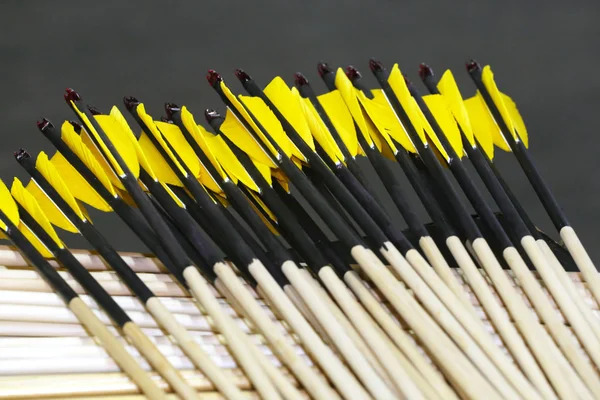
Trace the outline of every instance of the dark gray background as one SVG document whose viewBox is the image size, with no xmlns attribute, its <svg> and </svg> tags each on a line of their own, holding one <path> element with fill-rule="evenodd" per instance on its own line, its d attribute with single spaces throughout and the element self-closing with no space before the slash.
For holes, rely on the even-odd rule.
<svg viewBox="0 0 600 400">
<path fill-rule="evenodd" d="M 440 74 L 446 68 L 453 69 L 465 97 L 473 95 L 474 87 L 464 71 L 464 62 L 472 57 L 493 67 L 499 87 L 515 99 L 530 131 L 531 150 L 538 166 L 593 256 L 600 256 L 596 234 L 598 230 L 600 187 L 597 153 L 600 78 L 598 72 L 600 25 L 600 2 L 563 1 L 525 2 L 430 2 L 333 0 L 325 1 L 196 1 L 134 1 L 69 1 L 4 1 L 0 6 L 1 133 L 0 176 L 9 185 L 13 176 L 26 177 L 11 155 L 20 146 L 34 153 L 53 150 L 35 127 L 35 120 L 44 115 L 57 124 L 74 117 L 61 98 L 65 87 L 77 88 L 86 101 L 106 110 L 113 104 L 121 105 L 122 95 L 134 95 L 143 100 L 155 116 L 162 115 L 162 105 L 166 100 L 188 105 L 203 123 L 202 112 L 206 107 L 223 108 L 219 100 L 203 77 L 209 67 L 221 72 L 236 92 L 241 90 L 230 73 L 241 66 L 264 85 L 276 74 L 290 82 L 294 72 L 303 71 L 319 90 L 323 89 L 314 68 L 319 60 L 327 60 L 332 66 L 354 64 L 363 71 L 370 84 L 375 84 L 367 70 L 368 57 L 377 57 L 390 67 L 394 61 L 415 81 L 418 63 L 426 61 Z M 499 154 L 497 162 L 535 221 L 550 234 L 556 235 L 544 212 L 511 155 Z M 91 214 L 119 250 L 143 250 L 142 246 L 113 215 Z M 71 246 L 87 247 L 80 238 L 69 237 Z"/>
</svg>

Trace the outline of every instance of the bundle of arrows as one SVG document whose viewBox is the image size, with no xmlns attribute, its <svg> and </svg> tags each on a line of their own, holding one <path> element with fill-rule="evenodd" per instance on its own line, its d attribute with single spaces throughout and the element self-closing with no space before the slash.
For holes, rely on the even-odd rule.
<svg viewBox="0 0 600 400">
<path fill-rule="evenodd" d="M 278 76 L 263 88 L 240 68 L 234 72 L 246 94 L 236 94 L 216 71 L 208 71 L 207 81 L 225 107 L 205 110 L 203 123 L 186 106 L 166 102 L 164 116 L 151 116 L 141 98 L 124 97 L 121 105 L 102 109 L 90 106 L 77 91 L 68 88 L 63 96 L 74 117 L 58 125 L 44 118 L 37 122 L 37 128 L 57 150 L 53 155 L 16 150 L 15 159 L 31 178 L 26 184 L 15 178 L 9 187 L 0 181 L 0 229 L 11 244 L 0 251 L 0 399 L 176 399 L 218 398 L 305 399 L 600 399 L 600 282 L 596 268 L 530 156 L 527 129 L 514 101 L 497 87 L 491 68 L 471 61 L 465 65 L 476 95 L 464 99 L 450 70 L 438 78 L 425 63 L 419 67 L 425 95 L 395 65 L 389 70 L 373 58 L 368 65 L 380 87 L 368 89 L 356 67 L 334 69 L 324 62 L 316 66 L 326 93 L 318 95 L 304 75 L 296 73 L 292 87 Z M 538 229 L 493 162 L 496 148 L 513 153 L 561 238 L 556 242 Z M 148 254 L 117 253 L 107 232 L 99 232 L 88 210 L 117 214 L 148 249 Z M 64 231 L 82 235 L 93 250 L 69 250 L 59 236 Z"/>
</svg>

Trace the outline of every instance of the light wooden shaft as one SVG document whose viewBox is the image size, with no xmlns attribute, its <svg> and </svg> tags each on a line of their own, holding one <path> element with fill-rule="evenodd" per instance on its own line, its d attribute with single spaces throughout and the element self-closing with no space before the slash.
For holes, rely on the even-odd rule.
<svg viewBox="0 0 600 400">
<path fill-rule="evenodd" d="M 133 343 L 136 343 L 136 347 L 141 349 L 141 351 L 150 364 L 169 384 L 175 393 L 185 400 L 199 399 L 198 394 L 185 380 L 178 370 L 172 365 L 139 328 L 138 326 L 131 322 L 124 325 L 122 329 L 127 338 Z"/>
<path fill-rule="evenodd" d="M 352 256 L 392 305 L 403 317 L 415 332 L 450 379 L 470 398 L 480 398 L 484 396 L 497 399 L 502 398 L 489 383 L 458 349 L 455 345 L 411 296 L 406 291 L 375 255 L 372 251 L 357 245 L 351 249 Z"/>
<path fill-rule="evenodd" d="M 595 335 L 597 340 L 600 340 L 600 320 L 592 314 L 591 309 L 584 303 L 583 295 L 579 293 L 574 283 L 554 253 L 550 248 L 546 241 L 539 239 L 537 243 L 555 273 L 561 282 L 578 309 L 582 314 L 586 322 Z"/>
<path fill-rule="evenodd" d="M 552 352 L 550 348 L 553 344 L 547 333 L 535 318 L 531 309 L 527 307 L 521 296 L 512 285 L 488 244 L 483 238 L 478 238 L 470 244 L 480 263 L 493 283 L 496 290 L 511 315 L 518 326 L 520 331 L 526 338 L 527 343 L 533 352 L 559 397 L 568 398 L 573 395 L 570 384 L 564 378 L 556 358 L 558 354 Z"/>
<path fill-rule="evenodd" d="M 452 313 L 420 277 L 409 263 L 391 243 L 387 243 L 380 251 L 392 267 L 402 278 L 405 283 L 411 288 L 421 303 L 428 312 L 457 344 L 467 357 L 477 366 L 484 376 L 488 376 L 491 382 L 502 395 L 508 398 L 517 398 L 518 394 L 513 386 L 490 359 L 484 351 L 488 350 L 491 354 L 493 351 L 481 347 L 469 334 Z M 412 263 L 416 264 L 420 263 L 422 259 L 416 250 L 412 250 L 406 253 L 411 259 Z M 449 294 L 450 300 L 456 300 L 454 304 L 454 311 L 458 312 L 464 308 L 449 290 L 444 294 Z M 441 283 L 445 287 L 440 279 L 437 283 Z"/>
<path fill-rule="evenodd" d="M 572 329 L 592 360 L 596 365 L 596 367 L 600 366 L 600 344 L 594 334 L 584 317 L 576 305 L 567 287 L 562 283 L 557 274 L 533 237 L 527 236 L 522 239 L 521 244 L 534 264 L 546 287 L 558 305 L 565 318 L 570 324 Z M 600 390 L 600 379 L 595 379 L 599 384 L 595 389 Z M 600 392 L 596 392 L 596 396 L 600 397 Z"/>
<path fill-rule="evenodd" d="M 430 264 L 439 276 L 452 291 L 455 295 L 464 305 L 467 312 L 471 313 L 475 319 L 479 319 L 479 318 L 471 302 L 463 288 L 442 254 L 434 240 L 429 236 L 419 238 L 419 245 Z"/>
<path fill-rule="evenodd" d="M 318 399 L 325 399 L 340 398 L 337 394 L 325 381 L 311 370 L 297 354 L 269 318 L 242 284 L 238 276 L 233 272 L 229 266 L 223 263 L 217 263 L 214 267 L 214 271 L 232 295 L 236 296 L 240 305 L 255 325 L 261 331 L 283 363 L 289 367 L 311 395 Z M 268 296 L 270 301 L 278 308 L 277 297 L 282 296 L 289 300 L 277 285 L 279 292 L 271 287 L 267 279 L 263 279 L 259 268 L 256 268 L 258 278 L 254 276 Z M 248 268 L 253 272 L 251 266 Z"/>
<path fill-rule="evenodd" d="M 481 274 L 464 245 L 458 237 L 452 236 L 447 238 L 446 243 L 449 249 L 466 278 L 475 295 L 501 338 L 517 363 L 531 382 L 546 399 L 556 399 L 556 395 L 533 355 L 507 314 L 505 310 L 496 299 L 490 287 Z M 516 325 L 520 325 L 518 320 Z"/>
<path fill-rule="evenodd" d="M 585 278 L 586 282 L 596 301 L 600 306 L 600 277 L 596 268 L 573 228 L 569 226 L 565 226 L 560 231 L 560 235 L 565 245 Z"/>
<path fill-rule="evenodd" d="M 304 279 L 295 263 L 291 261 L 287 261 L 282 266 L 282 270 L 290 282 L 294 287 L 311 310 L 332 339 L 336 342 L 338 349 L 343 355 L 352 370 L 374 397 L 384 399 L 392 399 L 396 397 L 393 393 L 369 365 L 366 359 L 363 355 L 356 347 L 350 338 L 339 323 L 323 303 L 310 282 Z M 368 398 L 367 393 L 361 394 L 362 388 L 358 384 L 349 390 L 346 386 L 352 386 L 352 380 L 348 381 L 347 378 L 354 378 L 348 373 L 346 379 L 339 381 L 338 390 L 344 394 L 343 391 L 357 398 Z M 306 347 L 310 344 L 305 342 Z"/>
<path fill-rule="evenodd" d="M 319 276 L 331 294 L 345 311 L 362 334 L 365 340 L 375 353 L 391 378 L 397 385 L 397 389 L 401 391 L 402 395 L 409 399 L 422 399 L 423 395 L 417 387 L 411 381 L 403 366 L 388 347 L 386 341 L 383 340 L 379 332 L 375 329 L 372 321 L 348 291 L 346 287 L 335 273 L 331 267 L 324 267 L 319 272 Z"/>
<path fill-rule="evenodd" d="M 175 318 L 166 308 L 157 297 L 149 299 L 146 305 L 147 308 L 165 330 L 173 337 L 184 352 L 190 359 L 213 383 L 218 390 L 229 400 L 240 399 L 244 398 L 241 392 L 225 375 L 222 371 L 202 349 L 195 340 L 189 333 Z"/>
<path fill-rule="evenodd" d="M 280 369 L 276 368 L 270 360 L 250 340 L 248 336 L 242 333 L 240 329 L 233 320 L 230 320 L 234 330 L 237 329 L 243 342 L 257 361 L 259 365 L 267 375 L 280 394 L 284 399 L 305 400 L 305 396 L 281 373 Z M 247 315 L 236 299 L 218 278 L 215 283 L 217 288 L 233 306 L 239 316 L 248 319 Z"/>
<path fill-rule="evenodd" d="M 138 363 L 125 348 L 121 342 L 110 332 L 104 324 L 84 302 L 78 296 L 69 302 L 68 307 L 76 316 L 79 320 L 89 331 L 93 335 L 97 338 L 107 352 L 148 398 L 152 400 L 161 400 L 166 399 L 166 395 L 164 391 L 157 386 L 150 376 Z"/>
<path fill-rule="evenodd" d="M 396 322 L 367 288 L 356 272 L 351 271 L 344 274 L 344 280 L 352 290 L 355 295 L 393 342 L 397 348 L 401 350 L 424 378 L 430 383 L 437 393 L 439 398 L 450 399 L 457 399 L 456 395 L 439 372 L 431 364 L 423 355 L 409 336 Z"/>
<path fill-rule="evenodd" d="M 234 322 L 229 322 L 230 318 L 223 310 L 221 306 L 213 295 L 211 289 L 206 281 L 200 274 L 196 267 L 190 266 L 183 271 L 183 275 L 190 288 L 192 293 L 199 303 L 213 320 L 214 325 L 224 336 L 233 355 L 239 364 L 244 370 L 257 391 L 260 393 L 263 398 L 271 400 L 280 400 L 281 398 L 270 380 L 265 375 L 260 368 L 256 368 L 256 363 L 251 351 L 249 351 L 244 340 L 239 338 L 242 336 L 241 332 L 233 329 Z"/>
<path fill-rule="evenodd" d="M 410 250 L 406 255 L 406 259 L 432 290 L 431 296 L 437 296 L 448 310 L 453 314 L 456 319 L 485 353 L 498 369 L 511 384 L 518 394 L 524 398 L 541 400 L 540 395 L 522 373 L 498 347 L 493 341 L 485 329 L 480 319 L 469 313 L 462 303 L 434 272 L 420 254 L 415 250 Z M 512 396 L 511 392 L 505 394 Z"/>
<path fill-rule="evenodd" d="M 550 304 L 547 297 L 515 248 L 508 248 L 503 251 L 505 259 L 515 274 L 521 287 L 526 294 L 543 321 L 547 329 L 567 359 L 583 380 L 586 385 L 600 398 L 600 380 L 590 364 L 585 359 L 578 348 L 568 329 L 559 318 L 555 310 Z"/>
</svg>

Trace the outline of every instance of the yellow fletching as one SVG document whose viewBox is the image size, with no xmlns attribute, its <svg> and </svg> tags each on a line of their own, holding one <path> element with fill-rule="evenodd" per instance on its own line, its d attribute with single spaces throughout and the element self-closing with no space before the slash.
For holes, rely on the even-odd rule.
<svg viewBox="0 0 600 400">
<path fill-rule="evenodd" d="M 34 180 L 31 180 L 26 187 L 27 191 L 35 198 L 37 203 L 52 224 L 62 229 L 72 233 L 78 233 L 79 231 L 37 184 Z"/>
<path fill-rule="evenodd" d="M 357 97 L 358 90 L 354 87 L 352 83 L 340 67 L 336 72 L 335 84 L 349 111 L 360 132 L 363 136 L 369 146 L 373 145 L 371 137 L 367 134 L 368 128 L 367 123 L 363 114 L 362 109 L 358 100 Z M 364 154 L 364 151 L 358 145 L 358 154 Z"/>
<path fill-rule="evenodd" d="M 261 146 L 252 135 L 238 119 L 236 115 L 228 108 L 225 119 L 219 129 L 228 139 L 248 155 L 252 159 L 271 168 L 277 168 L 277 164 L 275 164 L 272 158 L 273 156 L 265 152 Z"/>
<path fill-rule="evenodd" d="M 512 117 L 507 108 L 504 102 L 504 97 L 497 87 L 494 78 L 493 73 L 489 66 L 484 66 L 482 73 L 482 81 L 489 93 L 494 103 L 500 112 L 501 116 L 513 137 L 515 141 L 519 141 L 520 139 L 516 132 Z"/>
<path fill-rule="evenodd" d="M 450 144 L 460 159 L 463 155 L 463 148 L 461 135 L 456 121 L 448 104 L 442 96 L 437 94 L 423 96 L 423 99 Z"/>
<path fill-rule="evenodd" d="M 276 217 L 273 213 L 266 205 L 262 200 L 257 194 L 253 192 L 249 192 L 250 196 L 253 198 L 253 202 L 252 200 L 251 203 L 255 202 L 268 216 L 271 221 L 277 221 Z M 259 212 L 259 216 L 261 213 L 263 212 Z"/>
<path fill-rule="evenodd" d="M 169 143 L 173 150 L 179 157 L 183 163 L 188 169 L 193 176 L 197 176 L 200 172 L 200 162 L 192 148 L 185 138 L 182 132 L 176 125 L 160 121 L 155 121 L 154 124 L 161 132 L 164 139 Z M 176 165 L 180 168 L 180 163 L 171 155 L 173 152 L 169 150 L 170 157 L 176 161 Z"/>
<path fill-rule="evenodd" d="M 18 226 L 20 221 L 18 209 L 17 205 L 10 192 L 2 180 L 0 180 L 0 208 L 10 222 L 11 222 L 16 226 Z M 0 220 L 0 227 L 3 231 L 7 231 L 7 226 L 4 221 Z"/>
<path fill-rule="evenodd" d="M 32 231 L 29 227 L 25 225 L 21 220 L 18 225 L 18 229 L 34 247 L 44 258 L 49 259 L 53 258 L 53 254 L 51 252 Z"/>
<path fill-rule="evenodd" d="M 287 177 L 279 170 L 277 170 L 273 169 L 272 171 L 271 169 L 272 177 L 276 179 L 287 192 L 289 192 L 289 183 Z"/>
<path fill-rule="evenodd" d="M 321 104 L 339 135 L 342 141 L 348 150 L 351 156 L 355 157 L 358 153 L 359 149 L 357 134 L 354 123 L 353 117 L 339 91 L 336 90 L 331 92 L 318 96 L 318 100 Z M 328 130 L 327 134 L 332 134 Z"/>
<path fill-rule="evenodd" d="M 180 208 L 186 208 L 184 204 L 180 199 L 165 183 L 161 182 L 160 183 L 161 185 L 165 190 L 171 197 Z"/>
<path fill-rule="evenodd" d="M 200 174 L 199 179 L 201 183 L 215 193 L 219 193 L 222 191 L 218 183 L 225 177 L 225 173 L 221 167 L 215 155 L 207 142 L 207 137 L 212 136 L 204 128 L 196 124 L 193 116 L 184 105 L 181 110 L 181 118 L 185 127 L 199 146 L 204 154 L 208 159 L 211 164 L 216 170 L 219 175 L 214 177 L 210 174 L 205 165 L 200 160 Z"/>
<path fill-rule="evenodd" d="M 136 113 L 150 132 L 142 131 L 138 140 L 138 144 L 148 160 L 151 160 L 151 166 L 158 180 L 177 186 L 183 186 L 176 174 L 172 169 L 151 140 L 149 135 L 154 138 L 174 162 L 177 168 L 184 174 L 184 171 L 179 163 L 175 160 L 165 142 L 163 137 L 163 133 L 161 128 L 168 129 L 168 127 L 159 124 L 170 125 L 169 123 L 155 122 L 150 115 L 146 113 L 144 104 L 139 104 L 136 108 Z M 192 169 L 192 172 L 198 173 L 199 167 L 195 170 Z"/>
<path fill-rule="evenodd" d="M 258 187 L 242 164 L 235 155 L 221 136 L 208 134 L 206 139 L 209 146 L 214 152 L 218 160 L 220 165 L 227 173 L 230 178 L 236 183 L 240 180 L 245 186 L 254 191 L 259 191 Z"/>
<path fill-rule="evenodd" d="M 100 150 L 96 145 L 87 132 L 81 132 L 81 139 L 84 145 L 87 147 L 110 181 L 113 186 L 122 190 L 126 190 L 125 189 L 119 178 L 116 173 L 112 168 Z"/>
<path fill-rule="evenodd" d="M 250 127 L 256 135 L 263 143 L 267 148 L 271 154 L 268 155 L 275 158 L 278 154 L 278 151 L 272 146 L 270 142 L 265 136 L 245 107 L 223 82 L 221 82 L 220 87 L 222 91 L 233 106 L 241 115 L 245 122 L 250 125 Z M 253 141 L 255 140 L 253 136 L 248 132 Z M 241 124 L 241 120 L 237 122 Z M 255 156 L 250 154 L 252 158 Z"/>
<path fill-rule="evenodd" d="M 365 124 L 368 130 L 367 134 L 371 137 L 374 144 L 381 153 L 387 158 L 395 162 L 395 154 L 397 153 L 397 149 L 395 145 L 391 139 L 390 135 L 386 131 L 381 132 L 372 121 L 365 112 Z"/>
<path fill-rule="evenodd" d="M 70 123 L 65 121 L 61 128 L 61 138 L 69 148 L 87 167 L 97 177 L 100 182 L 113 196 L 116 195 L 115 189 L 109 177 L 90 149 L 85 144 L 80 136 L 75 132 L 73 127 Z M 114 176 L 113 172 L 110 174 Z"/>
<path fill-rule="evenodd" d="M 264 178 L 268 183 L 270 185 L 272 185 L 272 181 L 271 168 L 267 165 L 258 162 L 253 160 L 251 160 L 251 161 L 255 166 L 259 172 Z"/>
<path fill-rule="evenodd" d="M 474 135 L 467 111 L 464 104 L 463 99 L 457 84 L 451 71 L 447 70 L 442 76 L 442 77 L 438 83 L 437 88 L 447 103 L 453 115 L 467 139 L 472 146 L 474 145 Z"/>
<path fill-rule="evenodd" d="M 41 209 L 34 196 L 28 191 L 25 188 L 19 179 L 15 178 L 11 187 L 11 193 L 14 198 L 54 241 L 57 244 L 62 248 L 65 246 L 54 229 L 50 221 Z"/>
<path fill-rule="evenodd" d="M 178 126 L 170 123 L 159 121 L 154 121 L 154 125 L 159 129 L 157 140 L 166 151 L 170 158 L 174 161 L 176 166 L 184 173 L 185 171 L 183 167 L 179 162 L 167 144 L 168 143 L 181 159 L 192 175 L 198 178 L 201 168 L 200 161 L 187 141 Z"/>
<path fill-rule="evenodd" d="M 508 145 L 501 134 L 499 133 L 499 129 L 486 106 L 479 92 L 476 95 L 464 101 L 465 106 L 468 112 L 474 134 L 480 146 L 492 161 L 494 152 L 494 145 L 505 151 L 510 151 Z"/>
<path fill-rule="evenodd" d="M 388 81 L 390 87 L 398 99 L 423 143 L 427 143 L 427 139 L 425 135 L 422 116 L 419 113 L 419 109 L 418 105 L 412 97 L 406 85 L 405 80 L 397 64 L 396 63 L 389 74 Z"/>
<path fill-rule="evenodd" d="M 63 180 L 60 174 L 50 162 L 45 152 L 41 152 L 38 156 L 36 162 L 36 168 L 45 178 L 61 197 L 77 215 L 81 220 L 87 219 L 83 210 L 74 198 L 67 185 Z"/>
<path fill-rule="evenodd" d="M 96 148 L 97 154 L 94 156 L 105 154 L 108 160 L 107 162 L 114 167 L 114 173 L 120 176 L 124 174 L 122 170 L 108 149 L 96 130 L 92 125 L 91 122 L 85 114 L 81 112 L 73 101 L 70 101 L 70 103 L 73 107 L 76 113 L 83 121 L 85 126 L 85 130 L 95 137 L 94 138 L 99 142 L 100 149 Z M 95 149 L 90 148 L 93 153 Z M 100 157 L 104 159 L 104 156 Z"/>
<path fill-rule="evenodd" d="M 173 171 L 156 148 L 146 133 L 142 132 L 138 141 L 139 147 L 147 160 L 152 160 L 152 169 L 156 177 L 159 181 L 178 186 L 182 186 L 182 184 Z M 140 162 L 143 168 L 142 160 L 140 160 Z"/>
<path fill-rule="evenodd" d="M 133 133 L 125 121 L 119 118 L 120 113 L 116 107 L 112 107 L 110 115 L 99 115 L 95 116 L 96 120 L 106 134 L 125 163 L 134 176 L 138 179 L 140 166 L 137 157 L 136 151 L 132 142 Z"/>
<path fill-rule="evenodd" d="M 520 138 L 526 148 L 528 148 L 528 133 L 523 119 L 514 101 L 507 95 L 501 92 L 501 96 L 503 99 L 504 104 L 511 118 L 519 138 Z"/>
<path fill-rule="evenodd" d="M 292 157 L 292 143 L 283 130 L 280 122 L 264 102 L 263 100 L 257 97 L 246 96 L 240 95 L 239 98 L 243 104 L 261 124 L 270 136 L 281 149 L 287 157 Z"/>
<path fill-rule="evenodd" d="M 110 206 L 87 181 L 64 157 L 61 153 L 57 153 L 49 160 L 60 173 L 62 178 L 66 182 L 68 182 L 71 192 L 75 198 L 103 212 L 110 212 L 113 210 Z"/>
<path fill-rule="evenodd" d="M 374 99 L 369 99 L 364 93 L 359 92 L 358 97 L 360 102 L 372 121 L 381 133 L 385 132 L 405 149 L 410 152 L 416 153 L 415 147 L 395 112 L 391 106 L 384 92 L 381 89 L 371 90 Z"/>
<path fill-rule="evenodd" d="M 330 134 L 327 128 L 309 99 L 302 99 L 303 111 L 311 129 L 311 132 L 316 141 L 318 142 L 325 152 L 334 163 L 343 163 L 345 159 L 341 151 Z"/>
<path fill-rule="evenodd" d="M 294 88 L 290 89 L 281 77 L 276 77 L 264 88 L 264 92 L 267 97 L 281 113 L 284 117 L 307 144 L 314 150 L 314 143 L 313 138 L 310 132 L 310 128 L 306 120 L 302 116 L 299 92 Z"/>
</svg>

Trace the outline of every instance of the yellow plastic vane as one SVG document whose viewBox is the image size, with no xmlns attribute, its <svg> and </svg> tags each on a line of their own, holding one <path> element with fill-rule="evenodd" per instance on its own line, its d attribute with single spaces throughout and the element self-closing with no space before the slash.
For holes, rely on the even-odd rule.
<svg viewBox="0 0 600 400">
<path fill-rule="evenodd" d="M 152 136 L 173 160 L 180 172 L 185 175 L 185 171 L 172 155 L 170 150 L 165 142 L 162 131 L 169 128 L 161 124 L 170 125 L 171 124 L 154 121 L 150 115 L 146 112 L 144 104 L 140 103 L 136 108 L 137 115 L 148 129 L 149 132 L 143 131 L 138 139 L 138 143 L 146 157 L 152 161 L 152 165 L 154 172 L 160 181 L 177 186 L 182 186 L 181 182 L 174 171 L 172 170 L 167 162 L 153 143 L 148 135 Z"/>
<path fill-rule="evenodd" d="M 231 110 L 227 109 L 225 119 L 219 129 L 224 135 L 252 159 L 261 164 L 274 168 L 279 167 L 275 163 L 271 154 L 266 153 L 258 142 L 253 138 L 251 134 L 237 117 Z"/>
<path fill-rule="evenodd" d="M 384 92 L 380 89 L 371 90 L 374 99 L 369 99 L 365 94 L 358 90 L 357 95 L 360 102 L 370 119 L 382 135 L 385 133 L 409 152 L 416 153 L 416 150 L 404 127 L 390 104 Z"/>
<path fill-rule="evenodd" d="M 20 221 L 18 207 L 13 198 L 9 190 L 6 186 L 2 180 L 0 180 L 0 210 L 6 215 L 7 219 L 11 222 L 16 226 L 18 226 Z M 5 222 L 0 218 L 0 228 L 5 232 L 8 228 Z"/>
<path fill-rule="evenodd" d="M 215 155 L 220 165 L 226 172 L 230 179 L 236 183 L 240 182 L 253 191 L 258 192 L 259 188 L 249 174 L 222 137 L 218 135 L 214 135 L 206 131 L 203 127 L 199 126 L 205 133 L 205 140 Z"/>
<path fill-rule="evenodd" d="M 337 164 L 341 163 L 345 163 L 345 158 L 339 147 L 329 132 L 327 128 L 309 99 L 301 99 L 304 116 L 308 122 L 312 135 L 322 148 L 323 150 L 332 161 Z"/>
<path fill-rule="evenodd" d="M 494 154 L 494 143 L 495 145 L 494 135 L 496 135 L 503 145 L 498 147 L 508 152 L 510 148 L 507 149 L 507 144 L 499 133 L 498 128 L 485 105 L 484 101 L 478 91 L 476 95 L 464 101 L 464 104 L 467 111 L 474 135 L 478 142 L 481 148 L 486 154 L 490 160 L 493 160 Z"/>
<path fill-rule="evenodd" d="M 22 184 L 21 181 L 15 178 L 11 188 L 11 193 L 17 203 L 21 205 L 41 227 L 60 248 L 64 248 L 64 244 L 58 236 L 51 223 L 43 212 L 35 199 L 25 188 Z M 42 255 L 47 258 L 51 258 L 52 254 L 47 248 L 39 239 L 28 227 L 21 223 L 19 228 Z"/>
<path fill-rule="evenodd" d="M 60 173 L 63 180 L 69 183 L 70 190 L 75 198 L 94 208 L 104 212 L 110 212 L 113 210 L 110 206 L 75 168 L 66 160 L 62 154 L 57 152 L 50 160 L 53 165 Z"/>
<path fill-rule="evenodd" d="M 264 92 L 267 97 L 281 113 L 284 117 L 313 151 L 315 150 L 313 137 L 312 137 L 308 123 L 302 116 L 302 109 L 301 100 L 298 91 L 294 88 L 290 89 L 281 77 L 277 76 L 264 88 Z"/>
<path fill-rule="evenodd" d="M 94 117 L 106 134 L 133 175 L 138 179 L 140 166 L 137 158 L 137 154 L 133 142 L 134 134 L 121 113 L 116 106 L 113 106 L 109 115 L 98 115 Z"/>
<path fill-rule="evenodd" d="M 381 132 L 367 114 L 363 111 L 365 119 L 365 124 L 367 128 L 367 134 L 371 137 L 372 141 L 377 149 L 387 158 L 393 161 L 396 161 L 395 154 L 397 153 L 397 149 L 390 136 L 386 131 Z"/>
<path fill-rule="evenodd" d="M 394 65 L 388 78 L 388 82 L 392 90 L 395 94 L 403 107 L 421 140 L 426 144 L 429 142 L 436 148 L 441 156 L 447 161 L 450 159 L 434 132 L 426 118 L 423 114 L 415 99 L 411 95 L 407 86 L 404 78 L 397 64 Z"/>
<path fill-rule="evenodd" d="M 286 192 L 289 192 L 289 184 L 287 176 L 280 170 L 276 170 L 271 170 L 272 176 L 274 178 L 279 182 Z"/>
<path fill-rule="evenodd" d="M 519 111 L 515 102 L 507 94 L 501 93 L 505 106 L 508 112 L 512 119 L 514 126 L 519 137 L 525 146 L 528 149 L 528 133 L 523 119 Z"/>
<path fill-rule="evenodd" d="M 44 230 L 61 248 L 65 246 L 54 229 L 51 222 L 41 209 L 34 196 L 28 191 L 26 189 L 18 178 L 14 178 L 11 188 L 11 194 L 15 199 L 32 217 Z"/>
<path fill-rule="evenodd" d="M 65 121 L 61 128 L 61 138 L 69 148 L 91 171 L 98 179 L 103 186 L 115 197 L 117 194 L 109 176 L 88 147 L 84 143 L 82 139 L 75 131 L 73 127 L 69 122 Z M 109 172 L 114 175 L 113 171 Z"/>
<path fill-rule="evenodd" d="M 229 89 L 224 82 L 220 82 L 220 87 L 222 91 L 233 106 L 241 115 L 245 122 L 250 126 L 254 133 L 266 147 L 270 153 L 268 156 L 277 158 L 278 152 L 273 146 L 258 126 L 248 111 L 240 101 Z M 243 138 L 243 140 L 250 140 L 255 141 L 254 136 L 246 130 L 247 137 Z M 258 154 L 248 153 L 253 158 L 260 157 Z M 234 141 L 241 149 L 243 147 Z M 241 120 L 237 122 L 241 124 Z M 240 137 L 238 140 L 242 140 Z M 285 152 L 285 149 L 281 149 Z"/>
<path fill-rule="evenodd" d="M 423 99 L 445 136 L 459 158 L 462 158 L 463 154 L 463 145 L 461 135 L 456 121 L 448 104 L 442 95 L 434 94 L 423 96 Z"/>
<path fill-rule="evenodd" d="M 336 71 L 335 84 L 351 115 L 368 145 L 373 147 L 373 142 L 370 135 L 367 134 L 368 128 L 363 110 L 357 96 L 359 91 L 355 88 L 350 80 L 341 68 Z"/>
<path fill-rule="evenodd" d="M 501 93 L 498 88 L 495 82 L 493 73 L 490 66 L 484 66 L 482 73 L 482 79 L 483 83 L 490 94 L 494 103 L 500 112 L 502 118 L 506 124 L 515 141 L 519 141 L 522 140 L 525 145 L 528 146 L 528 135 L 523 121 L 514 102 L 510 97 Z M 507 99 L 509 104 L 506 104 Z"/>
<path fill-rule="evenodd" d="M 181 108 L 181 116 L 183 124 L 200 147 L 203 152 L 217 172 L 220 176 L 213 177 L 206 168 L 208 168 L 200 160 L 200 174 L 199 178 L 200 182 L 210 190 L 218 194 L 222 193 L 222 190 L 218 183 L 226 176 L 211 148 L 209 146 L 206 140 L 206 136 L 210 135 L 205 129 L 197 125 L 192 115 L 185 106 Z"/>
<path fill-rule="evenodd" d="M 286 156 L 291 158 L 293 154 L 292 143 L 282 128 L 281 124 L 277 118 L 268 107 L 263 100 L 257 97 L 239 95 L 240 100 L 246 108 L 247 108 L 275 142 L 279 146 Z"/>
<path fill-rule="evenodd" d="M 98 159 L 110 164 L 114 169 L 113 175 L 114 174 L 121 176 L 125 174 L 112 155 L 94 127 L 92 126 L 91 122 L 85 114 L 79 110 L 76 104 L 72 101 L 69 101 L 78 116 L 81 118 L 84 123 L 86 133 L 84 133 L 84 138 L 88 134 L 92 134 L 98 143 L 99 143 L 100 149 L 96 148 L 95 143 L 90 149 Z M 118 187 L 122 187 L 120 183 L 113 182 Z M 90 137 L 87 141 L 91 141 Z M 113 179 L 110 173 L 109 176 Z M 103 158 L 105 154 L 106 159 Z"/>
<path fill-rule="evenodd" d="M 49 159 L 45 152 L 40 152 L 36 160 L 36 168 L 56 191 L 59 195 L 77 215 L 80 219 L 84 220 L 88 219 L 86 213 L 72 194 L 68 186 L 64 181 L 59 173 Z"/>
<path fill-rule="evenodd" d="M 325 111 L 347 149 L 352 157 L 356 157 L 360 152 L 359 148 L 360 148 L 354 123 L 353 116 L 347 106 L 339 90 L 335 90 L 325 94 L 318 96 L 318 100 Z M 327 134 L 331 135 L 328 129 Z M 362 121 L 364 127 L 364 121 Z"/>
<path fill-rule="evenodd" d="M 463 99 L 457 84 L 451 71 L 447 69 L 442 76 L 437 85 L 439 91 L 445 100 L 458 124 L 471 146 L 475 146 L 473 129 L 470 122 L 469 115 L 463 101 Z"/>
</svg>

